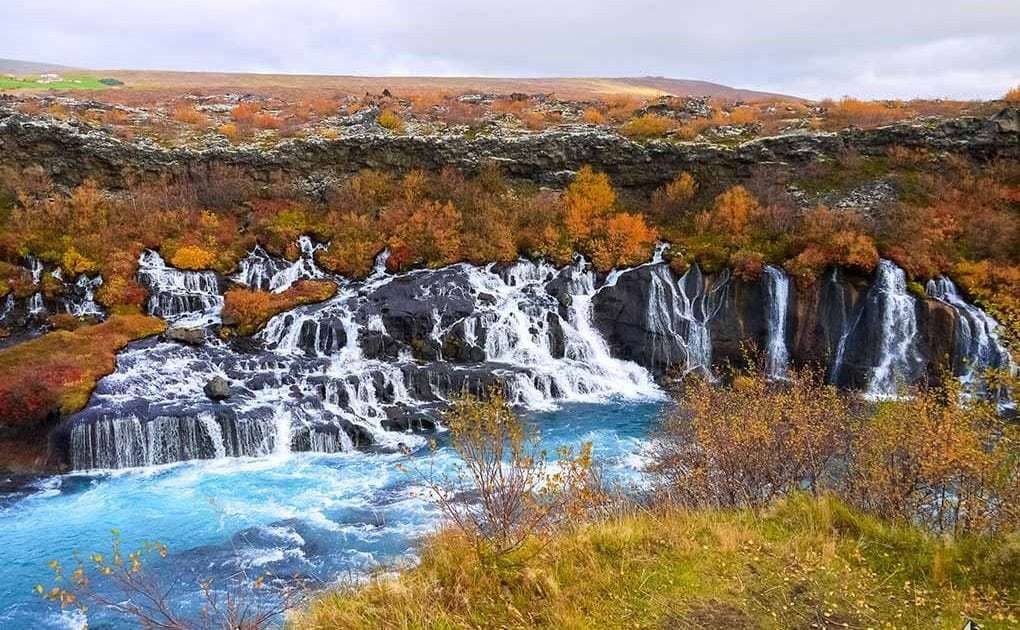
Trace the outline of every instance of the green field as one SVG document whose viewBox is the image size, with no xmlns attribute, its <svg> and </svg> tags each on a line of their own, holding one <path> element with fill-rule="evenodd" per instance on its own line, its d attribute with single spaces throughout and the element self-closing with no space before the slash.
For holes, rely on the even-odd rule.
<svg viewBox="0 0 1020 630">
<path fill-rule="evenodd" d="M 99 78 L 91 76 L 68 76 L 56 81 L 46 83 L 42 82 L 36 77 L 15 78 L 5 77 L 0 77 L 0 90 L 29 89 L 41 90 L 98 89 L 106 89 L 112 87 L 101 82 Z"/>
</svg>

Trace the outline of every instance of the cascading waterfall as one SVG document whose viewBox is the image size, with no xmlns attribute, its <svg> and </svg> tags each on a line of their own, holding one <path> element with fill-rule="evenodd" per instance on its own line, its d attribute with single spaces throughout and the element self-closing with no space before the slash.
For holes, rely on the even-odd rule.
<svg viewBox="0 0 1020 630">
<path fill-rule="evenodd" d="M 491 385 L 501 384 L 512 402 L 531 408 L 547 408 L 559 401 L 597 401 L 616 396 L 635 399 L 660 398 L 662 394 L 645 368 L 612 357 L 606 342 L 592 325 L 591 297 L 596 293 L 597 277 L 582 258 L 566 269 L 525 261 L 480 269 L 466 264 L 394 275 L 385 273 L 386 252 L 381 253 L 371 276 L 360 283 L 337 279 L 338 294 L 327 302 L 300 307 L 273 317 L 256 338 L 265 351 L 240 354 L 218 341 L 195 347 L 153 340 L 134 345 L 119 356 L 117 372 L 102 380 L 88 409 L 71 420 L 68 439 L 74 468 L 142 466 L 186 459 L 279 454 L 292 450 L 341 451 L 369 443 L 384 449 L 422 445 L 424 439 L 405 430 L 423 422 L 453 395 L 462 390 L 485 395 Z M 152 312 L 178 322 L 198 311 L 204 315 L 220 303 L 215 275 L 170 269 L 154 251 L 144 253 L 139 276 L 156 291 Z M 208 400 L 202 389 L 215 376 L 229 381 L 232 396 L 222 404 Z M 248 266 L 244 278 L 265 287 L 265 271 Z M 557 299 L 545 287 L 554 281 L 564 286 L 565 298 Z M 436 359 L 421 361 L 415 354 L 434 352 Z"/>
<path fill-rule="evenodd" d="M 325 248 L 325 245 L 316 243 L 306 236 L 301 236 L 298 242 L 300 254 L 297 260 L 271 277 L 269 283 L 269 290 L 276 292 L 282 292 L 301 279 L 319 279 L 326 275 L 317 266 L 314 259 L 315 253 Z"/>
<path fill-rule="evenodd" d="M 769 377 L 776 379 L 784 378 L 788 370 L 789 356 L 786 339 L 787 327 L 787 313 L 789 301 L 789 276 L 782 270 L 773 266 L 766 266 L 764 271 L 768 298 L 766 322 L 767 326 L 767 358 L 766 370 Z"/>
<path fill-rule="evenodd" d="M 277 292 L 283 292 L 300 279 L 319 279 L 325 277 L 325 273 L 316 265 L 314 257 L 317 252 L 325 249 L 326 245 L 317 243 L 305 235 L 298 239 L 299 258 L 291 263 L 270 256 L 261 246 L 257 246 L 239 264 L 239 271 L 231 278 L 236 282 L 252 288 Z"/>
<path fill-rule="evenodd" d="M 15 305 L 15 299 L 13 293 L 9 293 L 0 303 L 0 321 L 2 321 L 8 317 L 13 310 Z"/>
<path fill-rule="evenodd" d="M 880 320 L 879 333 L 878 364 L 874 368 L 866 389 L 866 395 L 876 398 L 884 398 L 896 396 L 910 362 L 916 360 L 917 315 L 915 299 L 908 294 L 905 272 L 889 260 L 880 260 L 875 279 L 867 298 L 877 305 Z"/>
<path fill-rule="evenodd" d="M 204 326 L 219 323 L 223 302 L 216 273 L 209 271 L 183 271 L 167 265 L 161 256 L 153 250 L 146 250 L 140 255 L 138 277 L 140 282 L 150 290 L 147 308 L 149 313 L 181 326 Z"/>
<path fill-rule="evenodd" d="M 602 282 L 582 257 L 561 270 L 542 262 L 520 261 L 477 268 L 463 263 L 440 269 L 387 274 L 383 251 L 370 277 L 360 281 L 331 278 L 339 287 L 334 298 L 275 315 L 254 339 L 230 344 L 211 338 L 198 347 L 153 339 L 133 344 L 118 356 L 117 371 L 99 382 L 89 406 L 67 422 L 67 440 L 74 468 L 142 466 L 186 459 L 279 455 L 294 451 L 338 452 L 371 445 L 387 451 L 426 443 L 415 431 L 435 428 L 438 411 L 461 391 L 485 396 L 492 386 L 501 387 L 513 403 L 536 410 L 570 401 L 597 402 L 612 398 L 655 399 L 663 395 L 646 368 L 613 356 L 618 349 L 636 360 L 659 356 L 664 364 L 708 372 L 713 355 L 709 325 L 721 308 L 728 275 L 708 281 L 694 265 L 679 279 L 660 261 L 614 272 Z M 917 327 L 914 299 L 907 293 L 904 273 L 883 260 L 870 289 L 851 314 L 843 304 L 836 370 L 844 360 L 857 373 L 866 373 L 866 391 L 873 396 L 893 396 L 901 378 L 915 368 Z M 208 319 L 222 303 L 219 282 L 212 272 L 186 272 L 168 267 L 154 251 L 144 253 L 139 276 L 156 291 L 153 311 L 175 322 Z M 770 375 L 780 377 L 790 357 L 785 343 L 790 295 L 789 277 L 771 267 L 766 270 Z M 990 363 L 993 327 L 974 310 L 969 321 L 968 352 Z M 256 251 L 248 259 L 265 258 L 259 271 L 250 265 L 242 276 L 254 286 L 269 287 L 271 275 L 300 264 L 276 260 Z M 216 377 L 230 385 L 227 400 L 210 400 L 204 389 Z M 605 313 L 627 313 L 626 338 L 605 319 Z M 947 285 L 932 289 L 948 302 L 959 298 Z"/>
<path fill-rule="evenodd" d="M 103 310 L 95 300 L 95 292 L 103 283 L 102 277 L 98 275 L 93 277 L 82 275 L 77 278 L 69 295 L 64 297 L 64 307 L 67 313 L 79 318 L 95 317 L 100 318 L 104 315 Z"/>
<path fill-rule="evenodd" d="M 707 373 L 711 369 L 712 344 L 709 323 L 717 313 L 722 303 L 718 298 L 719 292 L 728 282 L 728 276 L 724 275 L 714 287 L 706 291 L 703 277 L 697 266 L 693 266 L 680 278 L 675 281 L 668 267 L 664 264 L 651 265 L 647 326 L 654 339 L 651 350 L 653 364 L 660 356 L 667 360 L 674 355 L 673 349 L 678 349 L 682 354 L 686 372 L 699 370 Z"/>
<path fill-rule="evenodd" d="M 928 281 L 926 291 L 929 296 L 950 306 L 957 314 L 953 363 L 954 374 L 960 378 L 966 389 L 979 393 L 985 393 L 985 385 L 981 377 L 986 370 L 1003 369 L 1013 372 L 1016 370 L 1011 355 L 1000 340 L 998 332 L 999 326 L 997 321 L 981 309 L 966 302 L 960 294 L 955 284 L 947 277 L 943 276 Z M 1007 396 L 1007 392 L 1000 392 L 1000 396 Z"/>
</svg>

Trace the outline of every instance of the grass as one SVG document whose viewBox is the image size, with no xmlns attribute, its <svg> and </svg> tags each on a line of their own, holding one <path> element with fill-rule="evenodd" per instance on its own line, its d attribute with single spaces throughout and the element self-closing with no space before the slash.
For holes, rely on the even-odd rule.
<svg viewBox="0 0 1020 630">
<path fill-rule="evenodd" d="M 71 90 L 75 89 L 98 90 L 104 90 L 111 87 L 101 82 L 99 78 L 85 75 L 64 77 L 60 80 L 44 84 L 35 78 L 20 78 L 0 77 L 0 90 L 30 89 L 39 90 Z"/>
<path fill-rule="evenodd" d="M 629 513 L 559 532 L 496 564 L 481 564 L 467 540 L 453 532 L 441 533 L 425 546 L 420 565 L 393 578 L 380 577 L 361 587 L 332 592 L 319 597 L 289 620 L 289 627 L 300 630 L 335 628 L 591 628 L 961 628 L 969 617 L 986 629 L 1015 627 L 1020 619 L 1020 538 L 940 540 L 911 528 L 893 526 L 859 515 L 834 499 L 794 496 L 763 514 L 741 511 L 659 509 Z"/>
</svg>

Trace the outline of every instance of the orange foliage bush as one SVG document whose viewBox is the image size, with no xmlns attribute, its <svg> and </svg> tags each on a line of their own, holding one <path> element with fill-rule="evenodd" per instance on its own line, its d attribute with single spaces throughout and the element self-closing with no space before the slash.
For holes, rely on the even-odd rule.
<svg viewBox="0 0 1020 630">
<path fill-rule="evenodd" d="M 216 255 L 209 251 L 200 247 L 192 245 L 187 245 L 177 249 L 170 259 L 170 263 L 177 268 L 189 270 L 203 270 L 211 268 L 216 259 Z"/>
<path fill-rule="evenodd" d="M 652 114 L 647 114 L 631 119 L 622 125 L 619 130 L 622 134 L 630 138 L 640 139 L 644 139 L 661 136 L 673 129 L 677 126 L 676 122 L 672 119 Z"/>
<path fill-rule="evenodd" d="M 1007 91 L 1003 98 L 1006 102 L 1011 103 L 1020 103 L 1020 85 L 1014 87 Z"/>
<path fill-rule="evenodd" d="M 330 214 L 329 220 L 334 227 L 328 248 L 318 256 L 319 262 L 328 269 L 336 273 L 356 278 L 363 278 L 371 272 L 374 258 L 383 249 L 385 242 L 375 222 L 368 215 L 352 212 Z"/>
<path fill-rule="evenodd" d="M 842 265 L 854 267 L 867 271 L 873 270 L 878 263 L 879 253 L 873 239 L 862 230 L 858 216 L 848 211 L 834 212 L 822 205 L 804 214 L 794 238 L 800 253 L 791 261 L 787 263 L 788 270 L 802 282 L 812 282 L 827 266 Z"/>
<path fill-rule="evenodd" d="M 208 118 L 202 113 L 195 109 L 193 105 L 189 103 L 179 103 L 173 107 L 171 115 L 172 119 L 178 122 L 199 126 L 206 126 L 208 123 Z"/>
<path fill-rule="evenodd" d="M 597 109 L 589 107 L 590 108 L 585 109 L 581 117 L 582 121 L 589 124 L 597 125 L 601 125 L 605 124 L 607 120 L 605 115 Z"/>
<path fill-rule="evenodd" d="M 643 216 L 629 213 L 620 213 L 609 218 L 599 236 L 595 237 L 590 247 L 593 262 L 598 269 L 604 270 L 619 267 L 631 266 L 647 261 L 658 237 L 656 230 L 647 225 Z"/>
<path fill-rule="evenodd" d="M 827 101 L 822 104 L 826 107 L 824 124 L 827 129 L 841 129 L 851 126 L 855 126 L 864 128 L 878 126 L 911 117 L 914 113 L 902 107 L 900 103 L 891 103 L 872 101 L 864 101 L 848 97 L 836 102 Z"/>
<path fill-rule="evenodd" d="M 115 354 L 132 340 L 157 334 L 165 328 L 165 323 L 158 318 L 136 315 L 114 315 L 104 323 L 92 326 L 84 326 L 72 332 L 60 330 L 21 344 L 0 350 L 0 415 L 8 427 L 25 427 L 44 422 L 54 413 L 68 414 L 79 410 L 85 405 L 97 380 L 113 370 Z"/>
<path fill-rule="evenodd" d="M 253 102 L 245 102 L 239 104 L 232 109 L 231 113 L 231 117 L 234 122 L 240 125 L 252 125 L 256 117 L 261 111 L 261 106 Z"/>
<path fill-rule="evenodd" d="M 404 123 L 398 114 L 391 109 L 385 109 L 377 116 L 377 121 L 380 126 L 395 132 L 402 132 L 404 128 Z"/>
<path fill-rule="evenodd" d="M 102 123 L 106 125 L 117 126 L 127 124 L 130 120 L 128 115 L 124 110 L 113 108 L 104 112 L 101 119 Z"/>
<path fill-rule="evenodd" d="M 595 173 L 590 166 L 583 166 L 568 188 L 565 197 L 566 212 L 564 222 L 567 233 L 576 244 L 582 242 L 590 236 L 595 226 L 596 222 L 606 217 L 616 204 L 616 194 L 605 173 Z"/>
<path fill-rule="evenodd" d="M 229 289 L 224 295 L 224 304 L 222 314 L 224 326 L 238 334 L 247 336 L 253 334 L 263 327 L 273 316 L 301 305 L 325 301 L 333 297 L 338 289 L 333 281 L 301 280 L 280 294 L 240 288 Z"/>
</svg>

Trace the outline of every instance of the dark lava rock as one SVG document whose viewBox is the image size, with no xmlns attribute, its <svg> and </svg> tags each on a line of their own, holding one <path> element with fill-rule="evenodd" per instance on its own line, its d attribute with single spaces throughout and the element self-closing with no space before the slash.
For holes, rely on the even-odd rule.
<svg viewBox="0 0 1020 630">
<path fill-rule="evenodd" d="M 215 401 L 220 401 L 228 399 L 231 395 L 231 389 L 228 381 L 222 377 L 216 375 L 204 386 L 203 390 L 208 398 Z"/>
</svg>

